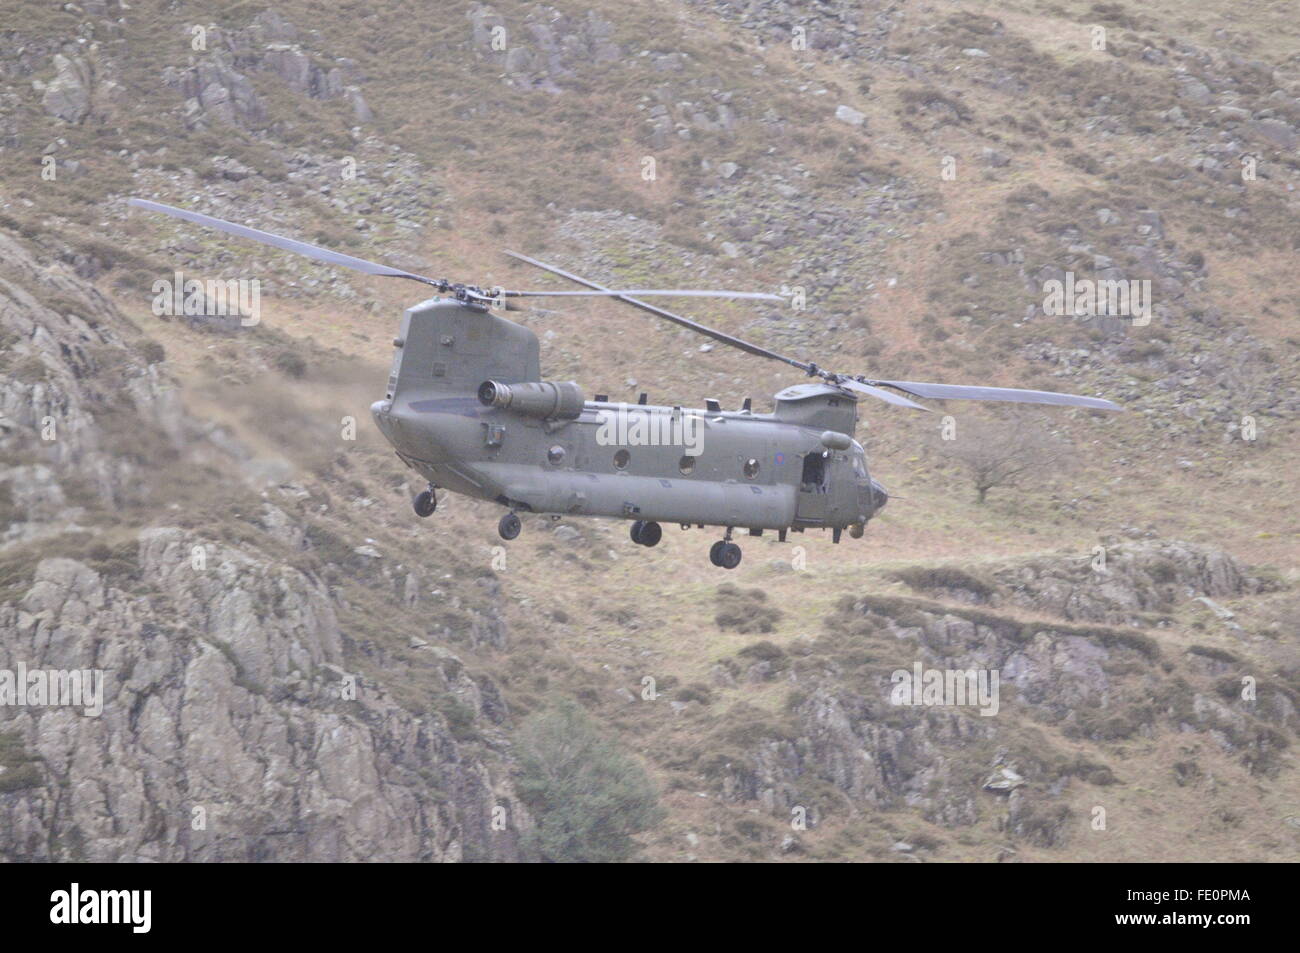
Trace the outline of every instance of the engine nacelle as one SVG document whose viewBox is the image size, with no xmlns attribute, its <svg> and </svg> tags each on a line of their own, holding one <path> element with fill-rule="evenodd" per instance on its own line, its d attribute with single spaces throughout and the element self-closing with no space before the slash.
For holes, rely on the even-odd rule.
<svg viewBox="0 0 1300 953">
<path fill-rule="evenodd" d="M 487 380 L 478 387 L 478 399 L 486 406 L 507 409 L 529 416 L 546 419 L 576 419 L 582 412 L 585 401 L 581 388 L 574 382 L 531 382 L 508 384 Z"/>
</svg>

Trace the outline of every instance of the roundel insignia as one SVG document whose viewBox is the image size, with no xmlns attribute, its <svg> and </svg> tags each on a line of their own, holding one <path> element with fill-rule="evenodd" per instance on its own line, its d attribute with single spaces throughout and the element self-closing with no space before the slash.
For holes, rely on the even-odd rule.
<svg viewBox="0 0 1300 953">
<path fill-rule="evenodd" d="M 785 459 L 784 453 L 776 453 L 774 457 L 774 462 L 776 465 L 780 465 L 784 463 Z"/>
</svg>

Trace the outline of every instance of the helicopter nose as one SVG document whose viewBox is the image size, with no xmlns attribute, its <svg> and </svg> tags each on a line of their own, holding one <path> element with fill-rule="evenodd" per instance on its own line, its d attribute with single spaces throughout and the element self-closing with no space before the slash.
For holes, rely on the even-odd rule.
<svg viewBox="0 0 1300 953">
<path fill-rule="evenodd" d="M 889 497 L 888 493 L 884 486 L 874 479 L 870 479 L 870 488 L 873 511 L 877 512 L 885 507 L 888 501 Z"/>
</svg>

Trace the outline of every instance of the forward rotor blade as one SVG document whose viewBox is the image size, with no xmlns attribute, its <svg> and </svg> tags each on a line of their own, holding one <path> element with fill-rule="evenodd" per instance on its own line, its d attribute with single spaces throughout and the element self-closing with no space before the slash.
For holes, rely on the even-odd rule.
<svg viewBox="0 0 1300 953">
<path fill-rule="evenodd" d="M 920 410 L 927 412 L 931 409 L 886 390 L 848 378 L 843 378 L 837 382 L 839 386 L 874 397 L 894 405 Z"/>
<path fill-rule="evenodd" d="M 814 365 L 794 359 L 700 324 L 689 319 L 631 297 L 632 293 L 615 291 L 554 266 L 515 252 L 505 251 L 509 256 L 579 284 L 616 298 L 649 313 L 748 353 L 782 362 L 805 371 L 812 369 Z"/>
<path fill-rule="evenodd" d="M 931 409 L 883 388 L 888 388 L 918 397 L 937 399 L 967 399 L 1078 406 L 1109 410 L 1122 410 L 1119 406 L 1105 399 L 1033 390 L 955 385 L 903 381 L 859 380 L 825 371 L 814 363 L 801 361 L 751 343 L 637 299 L 634 295 L 669 294 L 692 294 L 696 296 L 733 295 L 725 292 L 615 291 L 553 265 L 507 250 L 509 256 L 594 290 L 598 294 L 613 297 L 649 313 L 750 354 L 776 360 L 825 379 L 841 387 L 899 406 L 926 411 Z M 744 297 L 769 297 L 748 293 Z M 582 291 L 556 294 L 587 294 Z M 520 293 L 502 292 L 504 296 Z"/>
<path fill-rule="evenodd" d="M 876 385 L 893 388 L 918 397 L 936 399 L 964 399 L 1088 407 L 1098 409 L 1118 411 L 1124 408 L 1106 399 L 1054 392 L 993 387 L 941 384 L 920 382 L 875 380 L 871 382 Z"/>
<path fill-rule="evenodd" d="M 159 212 L 256 241 L 327 263 L 347 267 L 370 275 L 405 278 L 440 287 L 446 284 L 438 280 L 333 251 L 314 245 L 234 223 L 203 214 L 143 199 L 130 198 L 128 204 L 152 211 Z"/>
<path fill-rule="evenodd" d="M 629 296 L 668 296 L 764 300 L 784 303 L 785 299 L 778 295 L 766 293 L 687 289 L 666 290 L 656 289 L 654 290 L 604 290 L 582 291 L 524 291 L 502 290 L 498 293 L 503 297 L 575 297 L 608 296 L 622 297 Z"/>
</svg>

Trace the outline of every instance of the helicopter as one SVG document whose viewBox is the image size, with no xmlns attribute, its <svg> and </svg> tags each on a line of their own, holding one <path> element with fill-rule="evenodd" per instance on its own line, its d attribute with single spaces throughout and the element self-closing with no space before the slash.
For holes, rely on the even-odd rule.
<svg viewBox="0 0 1300 953">
<path fill-rule="evenodd" d="M 1102 398 L 1033 390 L 876 379 L 831 371 L 698 323 L 641 299 L 665 296 L 785 301 L 779 294 L 698 289 L 614 290 L 548 263 L 511 251 L 508 256 L 584 287 L 582 291 L 524 291 L 482 287 L 420 275 L 163 203 L 132 197 L 130 204 L 372 275 L 410 279 L 434 287 L 437 295 L 405 309 L 384 396 L 370 407 L 376 425 L 401 460 L 428 483 L 412 501 L 416 515 L 425 519 L 436 511 L 438 489 L 503 505 L 498 534 L 511 541 L 521 533 L 520 513 L 614 518 L 629 521 L 632 542 L 650 548 L 661 542 L 663 524 L 723 530 L 708 552 L 712 565 L 735 570 L 742 558 L 736 530 L 756 536 L 829 529 L 836 544 L 846 529 L 856 539 L 890 499 L 885 487 L 870 475 L 865 450 L 855 438 L 860 398 L 870 397 L 917 411 L 930 409 L 911 398 L 1001 401 L 1121 410 L 1117 404 Z M 717 399 L 706 399 L 704 408 L 649 404 L 643 392 L 635 405 L 595 393 L 590 401 L 576 382 L 543 380 L 537 335 L 500 313 L 518 309 L 513 300 L 538 297 L 608 297 L 747 353 L 787 364 L 812 379 L 777 392 L 772 413 L 755 413 L 748 398 L 738 410 L 724 410 Z"/>
</svg>

